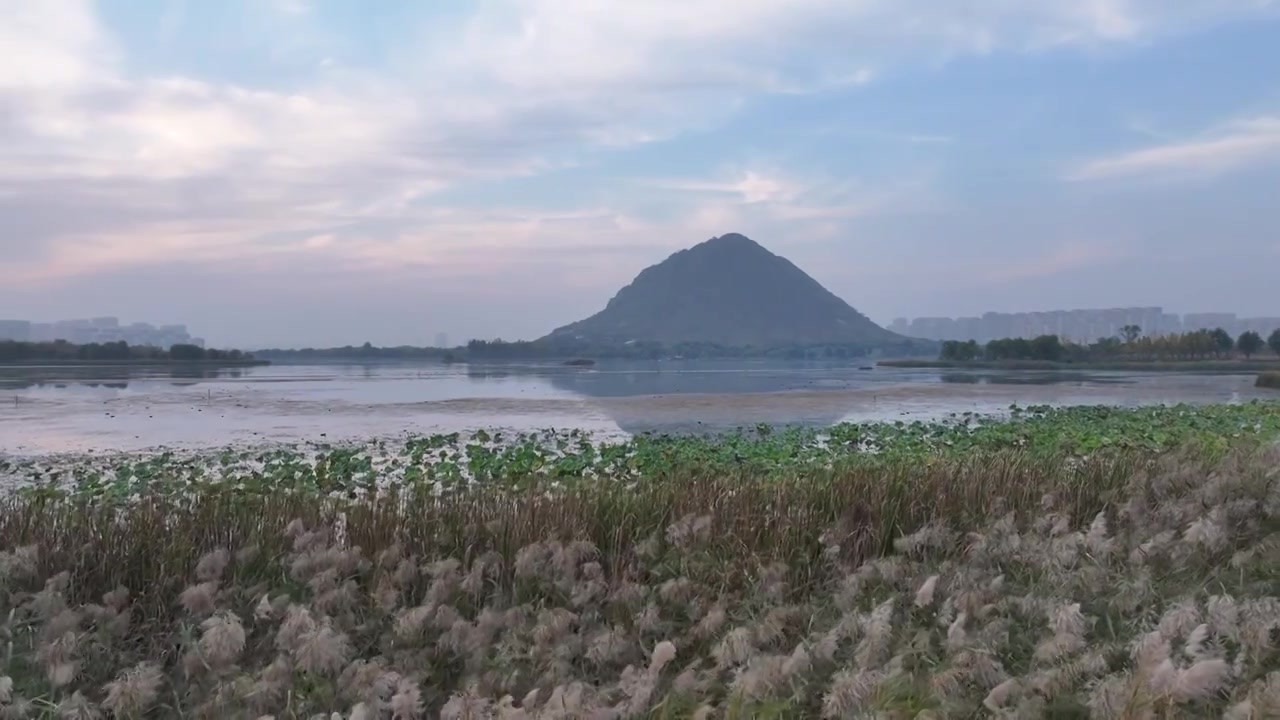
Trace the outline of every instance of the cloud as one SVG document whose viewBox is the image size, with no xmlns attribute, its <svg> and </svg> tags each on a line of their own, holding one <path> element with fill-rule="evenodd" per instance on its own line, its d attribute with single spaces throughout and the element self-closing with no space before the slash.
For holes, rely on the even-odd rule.
<svg viewBox="0 0 1280 720">
<path fill-rule="evenodd" d="M 420 263 L 465 273 L 472 258 L 519 264 L 534 248 L 598 244 L 634 247 L 658 229 L 716 234 L 730 222 L 751 223 L 833 221 L 889 206 L 906 192 L 759 170 L 685 185 L 698 198 L 662 224 L 619 202 L 598 208 L 592 201 L 566 197 L 560 207 L 453 209 L 438 194 L 590 162 L 594 154 L 650 143 L 714 125 L 760 94 L 841 90 L 877 81 L 897 65 L 967 53 L 1017 52 L 1138 40 L 1253 11 L 1256 0 L 1184 0 L 1172 9 L 1157 0 L 906 2 L 895 0 L 656 0 L 604 4 L 595 0 L 486 0 L 459 16 L 421 17 L 385 42 L 374 60 L 314 62 L 307 72 L 236 80 L 146 67 L 104 23 L 88 0 L 0 4 L 0 224 L 23 232 L 0 235 L 0 270 L 30 283 L 172 262 L 241 262 L 271 268 L 282 258 L 382 269 Z M 244 7 L 314 29 L 326 21 L 319 5 L 298 0 Z M 156 22 L 175 44 L 187 16 Z"/>
<path fill-rule="evenodd" d="M 62 92 L 69 88 L 103 80 L 103 68 L 117 62 L 119 51 L 97 24 L 87 0 L 67 0 L 53 3 L 5 3 L 0 10 L 0 48 L 4 50 L 5 62 L 0 64 L 0 98 L 16 91 Z"/>
<path fill-rule="evenodd" d="M 311 12 L 311 6 L 309 0 L 272 0 L 272 5 L 277 12 L 287 16 L 294 16 L 305 15 Z"/>
<path fill-rule="evenodd" d="M 1234 122 L 1215 132 L 1196 139 L 1176 141 L 1088 161 L 1071 170 L 1066 177 L 1072 181 L 1098 180 L 1127 177 L 1169 179 L 1214 177 L 1253 166 L 1280 161 L 1280 116 L 1264 116 Z"/>
<path fill-rule="evenodd" d="M 902 139 L 910 143 L 921 144 L 950 144 L 955 141 L 953 137 L 947 135 L 931 134 L 909 134 L 901 135 Z"/>
<path fill-rule="evenodd" d="M 805 188 L 796 182 L 774 175 L 764 174 L 751 170 L 739 173 L 731 179 L 721 180 L 675 179 L 651 181 L 647 184 L 664 189 L 685 192 L 705 193 L 736 196 L 739 202 L 746 204 L 785 202 L 793 199 L 804 192 Z"/>
<path fill-rule="evenodd" d="M 724 173 L 718 177 L 648 180 L 643 185 L 689 195 L 702 204 L 698 211 L 704 218 L 713 214 L 728 214 L 730 207 L 737 206 L 736 216 L 741 222 L 786 221 L 790 222 L 844 220 L 892 211 L 905 205 L 922 206 L 930 197 L 929 179 L 914 178 L 875 185 L 848 178 L 839 178 L 818 174 L 803 178 L 796 174 L 773 170 L 753 169 Z"/>
<path fill-rule="evenodd" d="M 994 0 L 943 3 L 930 0 L 798 0 L 786 4 L 767 0 L 654 0 L 642 3 L 601 3 L 594 0 L 497 0 L 483 4 L 455 45 L 446 48 L 470 81 L 489 79 L 510 88 L 573 93 L 609 85 L 624 85 L 638 92 L 658 88 L 725 86 L 779 88 L 790 82 L 807 83 L 818 77 L 839 78 L 838 84 L 867 82 L 876 58 L 901 58 L 904 49 L 916 54 L 1016 51 L 1133 40 L 1260 9 L 1257 0 L 1183 0 L 1174 7 L 1160 0 L 1046 0 L 1022 3 Z"/>
<path fill-rule="evenodd" d="M 1038 256 L 1020 260 L 1004 260 L 992 267 L 977 273 L 985 282 L 1006 283 L 1055 276 L 1115 261 L 1126 256 L 1128 251 L 1115 243 L 1105 243 L 1093 241 L 1078 241 L 1052 248 L 1048 252 Z"/>
</svg>

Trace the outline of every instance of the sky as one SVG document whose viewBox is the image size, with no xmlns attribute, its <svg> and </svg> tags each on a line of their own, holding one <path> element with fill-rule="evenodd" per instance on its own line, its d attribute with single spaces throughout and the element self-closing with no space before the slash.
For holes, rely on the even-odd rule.
<svg viewBox="0 0 1280 720">
<path fill-rule="evenodd" d="M 0 317 L 46 320 L 113 314 L 127 321 L 182 322 L 215 345 L 249 347 L 427 344 L 436 336 L 530 339 L 597 311 L 640 270 L 709 237 L 740 231 L 791 261 L 882 325 L 895 317 L 1160 304 L 1169 312 L 1226 311 L 1280 316 L 1280 0 L 445 0 L 366 3 L 349 0 L 0 0 Z"/>
</svg>

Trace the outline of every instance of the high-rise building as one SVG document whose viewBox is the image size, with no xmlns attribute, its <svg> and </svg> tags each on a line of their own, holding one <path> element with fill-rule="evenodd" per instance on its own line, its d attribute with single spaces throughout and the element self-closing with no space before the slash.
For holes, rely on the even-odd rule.
<svg viewBox="0 0 1280 720">
<path fill-rule="evenodd" d="M 0 340 L 10 340 L 26 342 L 31 340 L 31 322 L 22 320 L 0 320 Z"/>
<path fill-rule="evenodd" d="M 1161 335 L 1179 333 L 1183 331 L 1183 323 L 1180 316 L 1175 314 L 1162 313 L 1157 327 L 1152 334 Z"/>
<path fill-rule="evenodd" d="M 1203 329 L 1211 329 L 1222 328 L 1230 332 L 1236 326 L 1237 318 L 1235 313 L 1213 312 L 1209 313 L 1194 313 L 1186 314 L 1183 319 L 1183 326 L 1186 331 L 1193 331 Z"/>
<path fill-rule="evenodd" d="M 61 340 L 77 344 L 114 342 L 123 341 L 133 345 L 147 345 L 166 348 L 176 344 L 203 343 L 203 340 L 192 338 L 185 325 L 174 324 L 157 327 L 147 323 L 132 323 L 124 326 L 115 317 L 98 317 L 100 318 L 63 320 L 50 323 L 34 323 L 16 320 L 0 322 L 0 339 L 17 339 L 34 342 L 49 342 Z"/>
<path fill-rule="evenodd" d="M 448 348 L 448 336 L 445 332 L 440 332 L 435 335 L 434 342 L 434 347 L 439 348 Z"/>
<path fill-rule="evenodd" d="M 1235 335 L 1250 329 L 1266 336 L 1280 327 L 1280 317 L 1237 318 L 1234 313 L 1191 313 L 1183 317 L 1166 313 L 1158 306 L 1125 308 L 1060 310 L 1016 313 L 987 312 L 980 317 L 928 317 L 895 320 L 891 329 L 909 336 L 934 340 L 974 340 L 984 343 L 994 339 L 1056 335 L 1065 340 L 1078 343 L 1091 343 L 1105 337 L 1118 337 L 1125 326 L 1137 326 L 1143 336 L 1158 336 L 1167 334 L 1220 327 Z"/>
<path fill-rule="evenodd" d="M 1255 318 L 1245 318 L 1240 320 L 1237 330 L 1240 332 L 1251 331 L 1256 332 L 1265 337 L 1276 330 L 1280 330 L 1280 317 L 1257 317 Z"/>
</svg>

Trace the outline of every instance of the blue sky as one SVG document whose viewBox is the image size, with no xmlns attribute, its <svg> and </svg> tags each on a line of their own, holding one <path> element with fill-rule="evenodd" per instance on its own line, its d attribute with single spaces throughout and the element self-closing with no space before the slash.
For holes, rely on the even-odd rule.
<svg viewBox="0 0 1280 720">
<path fill-rule="evenodd" d="M 1222 310 L 1251 315 L 1280 315 L 1275 284 L 1280 244 L 1280 3 L 1264 0 L 792 0 L 646 0 L 493 0 L 370 4 L 341 0 L 117 0 L 0 4 L 0 228 L 0 316 L 46 319 L 105 314 L 159 322 L 186 322 L 216 343 L 241 346 L 425 342 L 434 336 L 530 338 L 593 312 L 642 268 L 707 237 L 741 231 L 792 261 L 882 324 L 896 317 L 1159 303 L 1174 312 Z"/>
</svg>

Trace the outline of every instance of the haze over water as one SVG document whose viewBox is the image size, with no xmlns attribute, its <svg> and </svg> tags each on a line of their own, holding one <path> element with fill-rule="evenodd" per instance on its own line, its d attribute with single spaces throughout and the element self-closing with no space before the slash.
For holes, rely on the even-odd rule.
<svg viewBox="0 0 1280 720">
<path fill-rule="evenodd" d="M 373 437 L 489 429 L 524 430 L 579 427 L 609 437 L 645 432 L 716 432 L 757 425 L 828 425 L 842 421 L 930 419 L 963 412 L 995 415 L 1012 404 L 1117 405 L 1230 402 L 1266 397 L 1253 386 L 1253 376 L 1175 373 L 952 371 L 892 369 L 809 363 L 701 361 L 629 364 L 608 362 L 591 369 L 531 365 L 447 366 L 425 364 L 276 366 L 221 371 L 88 368 L 0 368 L 0 452 L 31 454 L 101 450 L 139 450 L 158 447 L 200 448 L 231 445 L 367 439 Z"/>
</svg>

